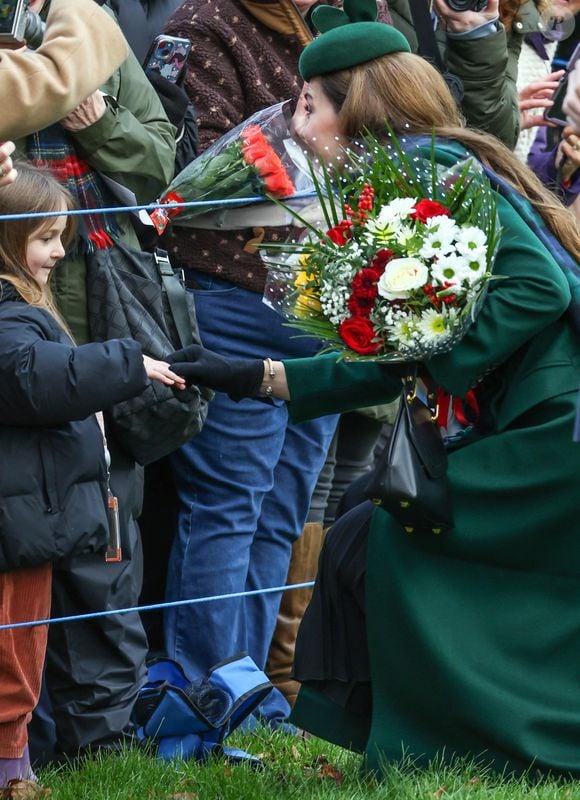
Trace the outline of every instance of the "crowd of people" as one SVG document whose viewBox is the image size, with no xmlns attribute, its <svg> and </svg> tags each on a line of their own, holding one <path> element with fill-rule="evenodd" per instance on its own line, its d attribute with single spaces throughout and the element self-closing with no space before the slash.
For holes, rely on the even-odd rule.
<svg viewBox="0 0 580 800">
<path fill-rule="evenodd" d="M 82 621 L 0 631 L 0 788 L 12 780 L 35 780 L 32 766 L 132 744 L 131 714 L 153 652 L 176 660 L 191 679 L 202 678 L 213 665 L 245 651 L 276 686 L 245 723 L 304 730 L 364 753 L 370 770 L 409 752 L 424 764 L 436 755 L 480 757 L 500 770 L 535 768 L 559 774 L 580 776 L 576 665 L 580 645 L 574 602 L 578 581 L 575 506 L 579 445 L 572 439 L 580 384 L 579 341 L 569 310 L 578 303 L 550 241 L 564 249 L 577 267 L 580 256 L 580 61 L 567 73 L 578 36 L 579 3 L 491 0 L 479 11 L 436 0 L 424 19 L 404 0 L 345 0 L 340 25 L 327 25 L 340 0 L 175 0 L 96 3 L 92 0 L 30 0 L 29 9 L 47 22 L 41 46 L 0 47 L 0 97 L 5 99 L 0 135 L 0 624 L 136 607 L 140 598 L 172 601 L 234 593 L 235 599 L 168 607 L 156 628 L 135 612 Z M 352 364 L 318 353 L 320 342 L 293 335 L 278 314 L 262 302 L 267 271 L 259 252 L 262 244 L 284 242 L 290 231 L 283 227 L 172 223 L 161 240 L 194 298 L 202 343 L 153 359 L 132 339 L 93 341 L 88 310 L 87 275 L 93 252 L 124 242 L 135 249 L 151 247 L 151 238 L 125 213 L 99 213 L 115 205 L 119 186 L 144 204 L 155 201 L 183 163 L 255 112 L 287 99 L 296 105 L 291 127 L 298 141 L 319 157 L 367 131 L 384 138 L 386 127 L 418 143 L 435 132 L 435 162 L 449 167 L 470 153 L 498 177 L 497 205 L 502 235 L 494 269 L 498 274 L 471 329 L 451 351 L 423 362 L 423 377 L 457 399 L 476 389 L 481 420 L 459 446 L 447 448 L 456 527 L 447 537 L 408 537 L 394 518 L 359 495 L 339 503 L 343 489 L 368 471 L 397 409 L 400 374 L 378 363 Z M 193 383 L 215 391 L 202 432 L 144 471 L 117 442 L 107 409 L 142 392 L 153 380 L 180 390 Z M 177 88 L 197 127 L 191 151 L 182 149 L 184 128 L 173 115 L 176 94 L 148 77 L 141 66 L 157 33 L 186 39 L 192 44 Z M 105 560 L 111 496 L 118 500 L 122 561 Z M 242 596 L 244 592 L 310 581 L 318 574 L 314 589 Z M 568 85 L 559 124 L 550 113 L 564 76 Z M 74 208 L 93 210 L 77 219 L 68 213 Z"/>
</svg>

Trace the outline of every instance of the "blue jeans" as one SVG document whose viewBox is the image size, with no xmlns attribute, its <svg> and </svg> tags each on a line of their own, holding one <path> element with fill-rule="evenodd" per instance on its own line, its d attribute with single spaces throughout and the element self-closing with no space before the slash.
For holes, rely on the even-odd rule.
<svg viewBox="0 0 580 800">
<path fill-rule="evenodd" d="M 248 399 L 236 403 L 223 393 L 215 393 L 203 431 L 170 457 L 179 501 L 178 528 L 169 563 L 166 599 L 173 600 L 217 595 L 285 585 L 293 541 L 301 534 L 315 483 L 323 464 L 339 417 L 334 415 L 298 425 L 290 423 L 285 402 L 275 400 L 272 405 Z M 246 650 L 260 668 L 264 668 L 281 598 L 280 593 L 189 605 L 165 611 L 166 654 L 182 663 L 192 678 L 198 677 L 220 660 Z M 313 355 L 320 345 L 312 340 L 295 337 L 295 332 L 283 325 L 284 319 L 263 304 L 260 295 L 200 273 L 194 276 L 201 288 L 193 293 L 203 345 L 222 354 L 235 357 L 286 359 Z M 289 710 L 281 695 L 271 694 L 272 715 Z M 266 702 L 262 712 L 267 719 L 269 714 Z"/>
</svg>

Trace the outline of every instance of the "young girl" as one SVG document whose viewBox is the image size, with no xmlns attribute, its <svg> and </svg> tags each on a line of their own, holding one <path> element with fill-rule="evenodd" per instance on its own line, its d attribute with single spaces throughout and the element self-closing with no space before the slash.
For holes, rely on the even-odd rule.
<svg viewBox="0 0 580 800">
<path fill-rule="evenodd" d="M 0 215 L 62 211 L 62 216 L 39 219 L 0 220 L 0 624 L 47 618 L 50 610 L 51 562 L 74 553 L 103 551 L 108 539 L 106 446 L 97 415 L 101 410 L 142 392 L 152 378 L 180 389 L 185 383 L 164 363 L 146 357 L 134 340 L 125 339 L 75 346 L 50 296 L 49 278 L 73 236 L 73 218 L 65 215 L 73 201 L 52 176 L 20 163 L 15 181 L 0 187 Z M 27 745 L 27 723 L 38 699 L 47 639 L 47 626 L 0 630 L 0 788 L 11 780 L 32 778 Z"/>
</svg>

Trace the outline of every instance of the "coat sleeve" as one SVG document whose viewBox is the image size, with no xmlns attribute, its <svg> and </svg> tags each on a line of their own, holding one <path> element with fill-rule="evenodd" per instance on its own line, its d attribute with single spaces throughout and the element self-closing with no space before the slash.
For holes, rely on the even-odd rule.
<svg viewBox="0 0 580 800">
<path fill-rule="evenodd" d="M 125 39 L 113 20 L 92 0 L 53 0 L 48 16 L 44 43 L 34 52 L 23 52 L 0 50 L 0 100 L 2 107 L 0 118 L 0 139 L 16 139 L 44 128 L 65 116 L 98 87 L 115 71 L 127 56 L 128 48 Z"/>
<path fill-rule="evenodd" d="M 284 364 L 290 394 L 289 411 L 293 421 L 298 422 L 334 413 L 354 410 L 393 401 L 401 391 L 401 381 L 389 366 L 372 362 L 348 362 L 339 359 L 336 353 L 310 358 L 287 360 Z"/>
<path fill-rule="evenodd" d="M 96 412 L 141 393 L 149 383 L 143 364 L 141 347 L 131 339 L 119 339 L 79 346 L 48 340 L 42 325 L 21 312 L 11 316 L 3 315 L 0 332 L 0 415 L 3 424 L 21 426 L 51 426 L 85 418 Z"/>
<path fill-rule="evenodd" d="M 462 397 L 489 371 L 505 361 L 524 345 L 562 316 L 568 307 L 571 299 L 569 286 L 562 270 L 546 248 L 504 198 L 498 197 L 498 211 L 503 231 L 493 273 L 499 278 L 490 282 L 488 292 L 476 320 L 463 339 L 451 351 L 425 362 L 428 370 L 437 383 L 454 395 Z"/>
<path fill-rule="evenodd" d="M 107 110 L 99 121 L 83 130 L 70 133 L 83 156 L 92 166 L 135 193 L 139 202 L 149 202 L 155 199 L 171 180 L 174 170 L 175 148 L 175 127 L 169 122 L 157 94 L 134 56 L 131 52 L 117 72 L 100 88 L 107 96 Z"/>
<path fill-rule="evenodd" d="M 448 70 L 461 79 L 464 89 L 464 95 L 461 107 L 469 126 L 480 129 L 494 135 L 505 143 L 510 149 L 514 149 L 519 133 L 520 119 L 517 87 L 514 72 L 511 68 L 505 29 L 501 26 L 497 33 L 476 39 L 447 38 Z"/>
</svg>

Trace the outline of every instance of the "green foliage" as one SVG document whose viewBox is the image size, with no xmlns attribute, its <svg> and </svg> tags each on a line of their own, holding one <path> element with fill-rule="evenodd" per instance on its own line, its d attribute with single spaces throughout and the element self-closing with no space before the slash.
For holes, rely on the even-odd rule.
<svg viewBox="0 0 580 800">
<path fill-rule="evenodd" d="M 51 789 L 50 800 L 533 800 L 580 800 L 580 783 L 539 778 L 533 770 L 524 777 L 513 778 L 498 776 L 465 760 L 452 767 L 436 762 L 424 770 L 415 768 L 410 760 L 385 767 L 381 781 L 364 774 L 362 757 L 315 738 L 307 739 L 269 732 L 265 729 L 251 734 L 233 736 L 229 743 L 262 757 L 265 768 L 256 772 L 246 765 L 232 766 L 217 758 L 204 765 L 193 762 L 162 762 L 145 752 L 128 750 L 118 755 L 101 756 L 81 762 L 76 768 L 66 767 L 44 770 L 40 775 L 42 784 Z"/>
</svg>

